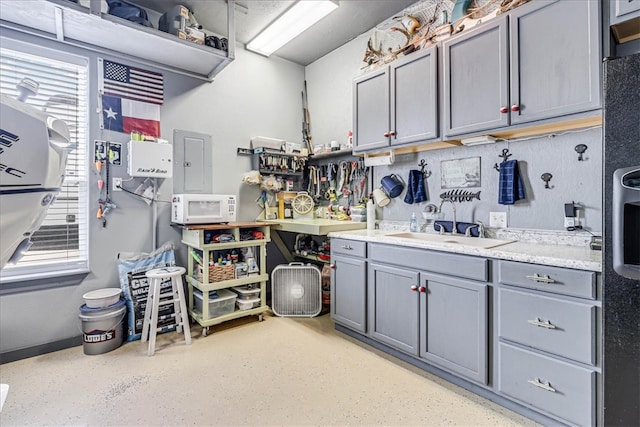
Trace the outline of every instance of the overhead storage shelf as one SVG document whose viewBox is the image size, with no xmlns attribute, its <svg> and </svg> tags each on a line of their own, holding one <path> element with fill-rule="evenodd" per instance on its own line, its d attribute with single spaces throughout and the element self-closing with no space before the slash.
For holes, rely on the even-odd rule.
<svg viewBox="0 0 640 427">
<path fill-rule="evenodd" d="M 235 41 L 234 14 L 234 0 L 227 1 L 228 17 L 228 52 L 190 42 L 156 29 L 147 27 L 107 14 L 96 12 L 70 1 L 62 0 L 2 0 L 0 11 L 0 26 L 24 32 L 28 32 L 65 43 L 119 56 L 126 56 L 136 61 L 146 63 L 164 69 L 209 81 L 234 59 Z"/>
</svg>

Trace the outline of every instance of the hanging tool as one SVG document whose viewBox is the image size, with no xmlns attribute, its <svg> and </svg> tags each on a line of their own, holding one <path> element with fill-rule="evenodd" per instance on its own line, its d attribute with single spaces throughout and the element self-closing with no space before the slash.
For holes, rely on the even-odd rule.
<svg viewBox="0 0 640 427">
<path fill-rule="evenodd" d="M 309 151 L 309 153 L 313 153 L 313 149 L 311 132 L 310 125 L 310 116 L 308 106 L 307 88 L 306 79 L 304 82 L 304 88 L 302 94 L 303 118 L 302 128 L 303 140 L 306 144 Z"/>
</svg>

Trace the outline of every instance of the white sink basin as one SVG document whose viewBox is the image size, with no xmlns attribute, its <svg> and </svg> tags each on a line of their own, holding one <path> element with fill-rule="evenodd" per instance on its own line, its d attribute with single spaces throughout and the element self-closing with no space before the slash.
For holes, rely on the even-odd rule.
<svg viewBox="0 0 640 427">
<path fill-rule="evenodd" d="M 479 248 L 492 248 L 514 242 L 513 241 L 487 238 L 467 237 L 460 235 L 423 233 L 401 232 L 399 233 L 391 233 L 384 235 L 387 237 L 392 237 L 396 238 L 418 240 L 428 242 L 465 246 L 469 246 Z"/>
</svg>

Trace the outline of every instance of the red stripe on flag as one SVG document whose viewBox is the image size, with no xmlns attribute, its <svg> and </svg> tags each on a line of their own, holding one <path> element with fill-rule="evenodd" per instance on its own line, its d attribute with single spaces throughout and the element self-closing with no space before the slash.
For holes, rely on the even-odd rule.
<svg viewBox="0 0 640 427">
<path fill-rule="evenodd" d="M 123 117 L 123 133 L 130 133 L 134 131 L 148 136 L 156 137 L 160 137 L 160 124 L 158 121 L 141 119 L 137 118 Z"/>
</svg>

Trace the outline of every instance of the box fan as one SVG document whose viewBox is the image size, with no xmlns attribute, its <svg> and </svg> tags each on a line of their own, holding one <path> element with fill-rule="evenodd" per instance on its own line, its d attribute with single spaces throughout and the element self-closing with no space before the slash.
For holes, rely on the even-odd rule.
<svg viewBox="0 0 640 427">
<path fill-rule="evenodd" d="M 284 317 L 312 317 L 316 316 L 321 312 L 322 304 L 321 271 L 314 265 L 294 262 L 287 265 L 281 265 L 274 268 L 271 278 L 272 290 L 272 310 L 277 316 Z"/>
</svg>

